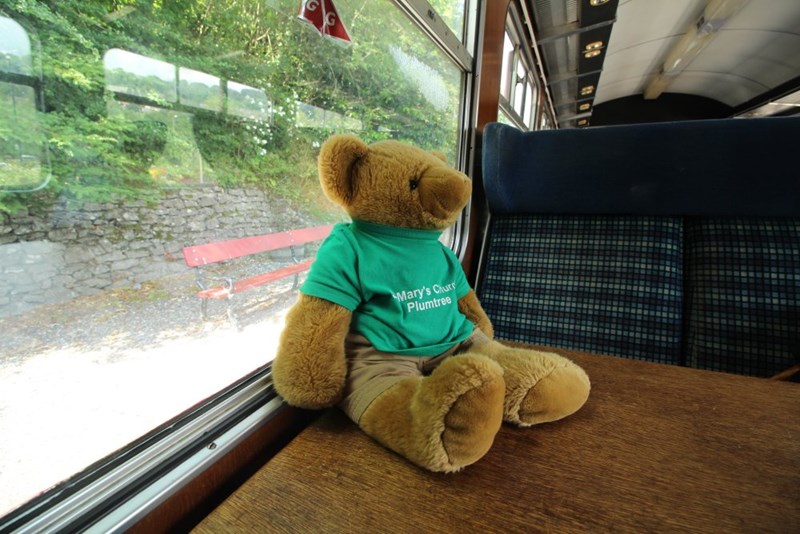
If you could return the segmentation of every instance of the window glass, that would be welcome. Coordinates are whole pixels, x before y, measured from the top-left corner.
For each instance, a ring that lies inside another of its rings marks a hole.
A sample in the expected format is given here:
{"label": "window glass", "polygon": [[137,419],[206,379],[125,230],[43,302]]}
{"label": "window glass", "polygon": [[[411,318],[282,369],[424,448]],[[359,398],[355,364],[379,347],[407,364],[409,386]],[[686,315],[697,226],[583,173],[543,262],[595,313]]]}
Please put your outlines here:
{"label": "window glass", "polygon": [[541,111],[541,114],[539,122],[539,129],[544,130],[552,129],[552,125],[549,114],[545,108],[543,107]]}
{"label": "window glass", "polygon": [[[255,120],[263,122],[269,122],[271,118],[272,108],[272,104],[264,90],[252,87],[233,81],[227,81],[227,113],[241,117]],[[298,108],[298,116],[300,111]]]}
{"label": "window glass", "polygon": [[511,126],[516,126],[515,124],[507,114],[506,114],[502,109],[498,111],[498,119],[497,117],[498,122]]}
{"label": "window glass", "polygon": [[522,114],[526,125],[530,128],[533,124],[532,118],[533,103],[534,99],[533,84],[529,82],[526,84],[524,112]]}
{"label": "window glass", "polygon": [[[0,167],[22,168],[25,154],[39,161],[36,139],[23,137],[33,121],[45,125],[51,153],[52,181],[39,192],[0,194],[0,423],[0,516],[271,361],[287,308],[291,305],[305,274],[286,276],[229,298],[200,298],[198,284],[211,289],[313,259],[319,240],[194,268],[187,265],[184,247],[329,225],[345,219],[340,209],[325,200],[317,181],[316,158],[321,143],[333,132],[354,132],[368,142],[392,138],[444,152],[451,163],[458,164],[463,72],[388,0],[336,0],[334,4],[353,42],[335,41],[299,20],[296,0],[184,1],[75,0],[45,1],[3,3],[0,37]],[[463,26],[463,2],[434,2],[454,31]],[[33,73],[29,42],[33,34],[41,44],[42,85],[20,77]],[[36,108],[37,91],[42,91],[43,109]]]}
{"label": "window glass", "polygon": [[0,17],[0,35],[5,36],[0,43],[0,71],[7,73],[13,73],[25,75],[33,75],[30,40],[24,29],[15,21],[7,17]]}
{"label": "window glass", "polygon": [[[37,189],[45,184],[48,178],[46,145],[42,136],[37,109],[39,79],[35,72],[30,38],[22,26],[12,19],[0,15],[0,80],[0,196],[5,191],[21,191]],[[2,220],[0,220],[0,236],[2,236]]]}
{"label": "window glass", "polygon": [[510,98],[510,87],[513,73],[514,47],[511,37],[508,32],[505,32],[504,37],[503,59],[501,81],[501,95],[505,96],[507,99]]}
{"label": "window glass", "polygon": [[465,15],[465,0],[429,0],[430,5],[439,13],[443,20],[454,33],[459,41],[463,40]]}
{"label": "window glass", "polygon": [[104,54],[105,81],[107,90],[119,94],[144,97],[154,101],[177,102],[176,68],[173,64],[153,58],[120,49],[111,49]]}
{"label": "window glass", "polygon": [[516,62],[514,97],[514,109],[520,117],[524,117],[524,111],[525,97],[527,89],[527,67],[522,58],[522,54],[518,51],[515,56]]}
{"label": "window glass", "polygon": [[504,34],[503,63],[503,73],[501,81],[498,115],[498,121],[507,122],[521,129],[532,130],[537,128],[537,109],[539,105],[539,95],[536,70],[533,58],[525,44],[525,37],[519,17],[512,5],[509,9],[506,19],[506,29]]}
{"label": "window glass", "polygon": [[217,112],[222,111],[222,90],[219,78],[206,73],[182,67],[179,68],[179,91],[180,101],[182,105],[195,108],[199,108]]}

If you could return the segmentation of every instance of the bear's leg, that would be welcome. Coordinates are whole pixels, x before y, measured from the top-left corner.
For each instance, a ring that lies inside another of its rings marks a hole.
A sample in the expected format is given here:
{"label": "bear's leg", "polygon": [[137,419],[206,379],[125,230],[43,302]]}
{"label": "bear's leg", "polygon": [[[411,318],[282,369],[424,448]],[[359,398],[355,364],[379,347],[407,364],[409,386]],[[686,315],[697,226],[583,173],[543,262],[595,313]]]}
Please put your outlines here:
{"label": "bear's leg", "polygon": [[489,449],[502,423],[504,390],[503,371],[496,363],[484,357],[466,354],[447,358],[427,377],[418,376],[404,378],[379,395],[368,407],[359,420],[359,424],[365,432],[387,447],[404,456],[414,463],[430,470],[440,472],[454,472],[480,459]]}
{"label": "bear's leg", "polygon": [[590,381],[584,370],[570,360],[559,355],[527,349],[509,347],[495,341],[490,341],[472,346],[470,351],[485,355],[498,363],[503,368],[506,391],[504,403],[504,420],[519,426],[526,426],[553,421],[566,417],[577,411],[587,400],[590,389]]}

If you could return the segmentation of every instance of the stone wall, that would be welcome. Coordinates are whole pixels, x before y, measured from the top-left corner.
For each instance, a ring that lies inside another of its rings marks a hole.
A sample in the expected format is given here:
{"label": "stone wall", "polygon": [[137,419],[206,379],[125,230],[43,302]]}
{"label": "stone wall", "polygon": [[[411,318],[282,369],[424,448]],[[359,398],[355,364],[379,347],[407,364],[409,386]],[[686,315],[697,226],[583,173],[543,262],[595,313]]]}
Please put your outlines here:
{"label": "stone wall", "polygon": [[79,205],[58,199],[49,206],[26,210],[11,215],[0,212],[0,317],[18,314],[38,306],[62,301],[104,290],[138,285],[142,282],[188,271],[180,251],[185,246],[266,233],[316,224],[292,208],[282,199],[271,198],[268,193],[255,188],[224,190],[215,186],[201,186],[165,192],[158,201],[124,200]]}

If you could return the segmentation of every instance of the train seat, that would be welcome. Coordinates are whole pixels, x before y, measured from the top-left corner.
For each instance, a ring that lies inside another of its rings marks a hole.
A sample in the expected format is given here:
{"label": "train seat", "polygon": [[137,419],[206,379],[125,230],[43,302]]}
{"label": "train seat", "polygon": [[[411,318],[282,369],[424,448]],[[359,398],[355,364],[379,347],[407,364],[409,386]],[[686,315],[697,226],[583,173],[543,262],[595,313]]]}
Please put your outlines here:
{"label": "train seat", "polygon": [[493,321],[498,338],[766,377],[800,362],[800,192],[794,170],[793,144],[800,135],[799,118],[761,118],[753,119],[698,121],[526,132],[498,123],[488,124],[483,133],[483,183],[491,214],[479,272],[478,295]]}

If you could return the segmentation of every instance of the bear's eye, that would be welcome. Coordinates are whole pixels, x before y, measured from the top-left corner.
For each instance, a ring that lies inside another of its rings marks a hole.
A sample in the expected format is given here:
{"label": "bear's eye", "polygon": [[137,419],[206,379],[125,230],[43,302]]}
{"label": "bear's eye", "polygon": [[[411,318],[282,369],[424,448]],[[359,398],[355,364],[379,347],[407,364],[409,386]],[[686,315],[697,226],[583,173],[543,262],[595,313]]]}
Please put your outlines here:
{"label": "bear's eye", "polygon": [[419,183],[419,179],[409,180],[409,187],[411,191],[415,190],[418,187]]}

